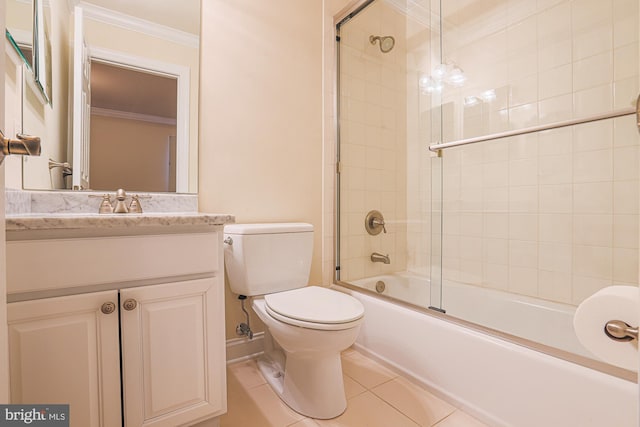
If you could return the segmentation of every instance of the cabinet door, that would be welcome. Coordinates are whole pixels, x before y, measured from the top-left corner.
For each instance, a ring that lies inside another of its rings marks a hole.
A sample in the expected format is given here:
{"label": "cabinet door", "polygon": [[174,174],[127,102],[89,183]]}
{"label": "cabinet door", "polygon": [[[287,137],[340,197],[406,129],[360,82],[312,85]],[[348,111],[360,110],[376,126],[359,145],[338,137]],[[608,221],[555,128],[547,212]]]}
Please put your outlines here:
{"label": "cabinet door", "polygon": [[[70,426],[75,427],[104,427],[121,426],[121,413],[118,316],[117,309],[117,291],[95,293],[12,303],[7,306],[8,314],[10,365],[10,391],[12,403],[39,404],[70,404]],[[105,306],[104,313],[102,308],[104,303],[112,303],[111,307]]]}
{"label": "cabinet door", "polygon": [[121,290],[121,316],[125,427],[150,426],[177,426],[219,415],[226,411],[226,387],[224,345],[224,316],[222,286],[217,277]]}

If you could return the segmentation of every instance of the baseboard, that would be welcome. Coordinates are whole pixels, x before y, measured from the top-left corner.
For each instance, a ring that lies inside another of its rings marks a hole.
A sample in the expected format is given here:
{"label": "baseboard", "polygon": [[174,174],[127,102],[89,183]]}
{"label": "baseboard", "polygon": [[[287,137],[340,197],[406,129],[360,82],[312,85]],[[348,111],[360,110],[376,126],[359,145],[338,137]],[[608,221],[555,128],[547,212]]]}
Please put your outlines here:
{"label": "baseboard", "polygon": [[237,338],[226,340],[226,350],[227,364],[238,362],[254,358],[264,352],[264,332],[259,332],[254,334],[253,339],[243,338]]}

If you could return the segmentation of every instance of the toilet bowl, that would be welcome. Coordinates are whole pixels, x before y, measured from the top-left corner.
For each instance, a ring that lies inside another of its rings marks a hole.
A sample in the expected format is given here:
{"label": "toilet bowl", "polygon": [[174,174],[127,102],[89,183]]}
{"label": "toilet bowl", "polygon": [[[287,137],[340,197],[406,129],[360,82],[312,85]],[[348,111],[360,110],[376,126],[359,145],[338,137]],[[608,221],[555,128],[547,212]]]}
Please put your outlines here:
{"label": "toilet bowl", "polygon": [[347,294],[319,286],[306,286],[310,266],[313,229],[309,224],[288,223],[284,224],[237,224],[225,227],[225,238],[231,238],[225,250],[225,261],[231,290],[239,295],[253,296],[252,308],[266,326],[264,355],[258,360],[258,366],[269,384],[280,398],[295,411],[312,418],[327,419],[340,415],[346,407],[340,352],[355,343],[364,315],[364,308],[359,301]]}
{"label": "toilet bowl", "polygon": [[[327,316],[321,322],[284,315],[273,310],[265,297],[253,300],[252,307],[267,328],[268,337],[264,355],[257,364],[268,382],[285,403],[296,411],[312,418],[326,419],[338,416],[346,409],[346,400],[343,381],[340,353],[355,342],[363,319],[363,308],[354,304],[353,311],[341,318],[337,316],[329,320]],[[311,286],[299,289],[300,295],[312,298],[320,293],[326,293],[324,301],[329,302],[334,297],[354,299],[344,294],[324,288]],[[266,296],[287,296],[297,291],[286,291]]]}

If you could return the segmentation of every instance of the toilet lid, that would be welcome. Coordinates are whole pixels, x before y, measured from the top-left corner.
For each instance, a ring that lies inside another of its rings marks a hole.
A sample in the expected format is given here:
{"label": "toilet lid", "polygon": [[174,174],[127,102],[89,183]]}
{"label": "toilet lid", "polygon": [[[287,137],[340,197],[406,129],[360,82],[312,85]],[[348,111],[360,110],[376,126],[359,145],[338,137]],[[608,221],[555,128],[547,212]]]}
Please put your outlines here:
{"label": "toilet lid", "polygon": [[356,321],[364,315],[364,308],[360,302],[351,296],[340,292],[317,286],[309,286],[302,288],[265,295],[264,299],[267,307],[272,311],[284,317],[305,322],[324,324],[341,324]]}

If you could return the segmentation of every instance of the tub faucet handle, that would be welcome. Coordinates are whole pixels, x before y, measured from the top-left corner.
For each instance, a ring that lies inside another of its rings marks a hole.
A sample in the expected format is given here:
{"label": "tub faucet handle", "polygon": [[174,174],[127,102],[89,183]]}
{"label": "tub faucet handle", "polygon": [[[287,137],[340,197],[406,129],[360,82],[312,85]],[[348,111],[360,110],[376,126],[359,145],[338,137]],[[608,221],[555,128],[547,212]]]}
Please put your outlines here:
{"label": "tub faucet handle", "polygon": [[377,210],[372,210],[367,213],[365,220],[365,228],[367,232],[371,235],[378,235],[381,231],[387,233],[385,225],[385,221],[383,216],[381,212]]}
{"label": "tub faucet handle", "polygon": [[375,218],[373,218],[372,221],[373,226],[376,227],[381,226],[383,231],[383,233],[387,233],[385,225],[384,219],[380,218],[381,219]]}

